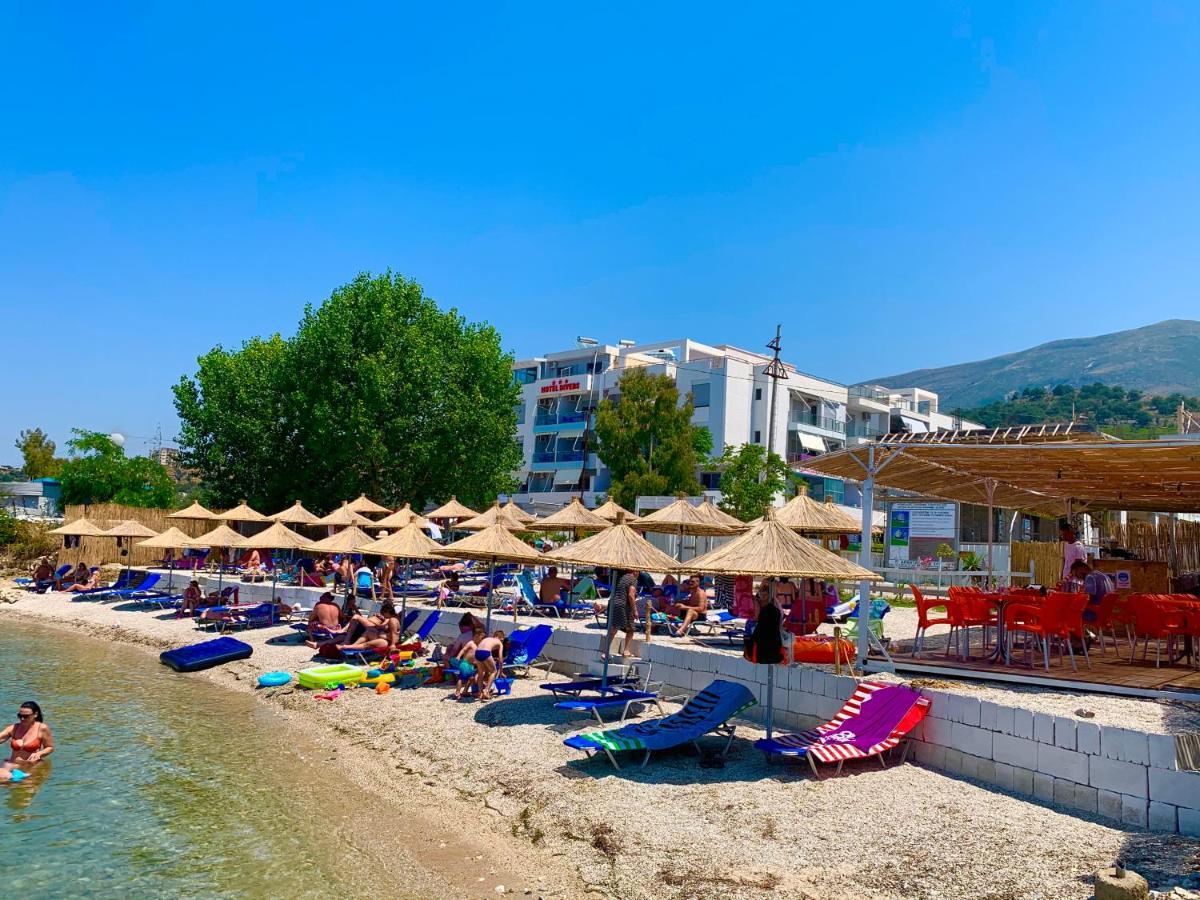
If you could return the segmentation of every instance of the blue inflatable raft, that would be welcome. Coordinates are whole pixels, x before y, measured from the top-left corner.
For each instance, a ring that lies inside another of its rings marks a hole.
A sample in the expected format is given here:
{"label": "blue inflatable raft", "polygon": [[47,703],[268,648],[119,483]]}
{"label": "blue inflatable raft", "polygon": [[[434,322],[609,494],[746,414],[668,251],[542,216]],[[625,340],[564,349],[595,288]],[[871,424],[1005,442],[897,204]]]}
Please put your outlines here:
{"label": "blue inflatable raft", "polygon": [[229,662],[249,658],[254,650],[250,645],[230,637],[223,637],[167,651],[160,654],[160,662],[179,672],[191,672],[198,671]]}

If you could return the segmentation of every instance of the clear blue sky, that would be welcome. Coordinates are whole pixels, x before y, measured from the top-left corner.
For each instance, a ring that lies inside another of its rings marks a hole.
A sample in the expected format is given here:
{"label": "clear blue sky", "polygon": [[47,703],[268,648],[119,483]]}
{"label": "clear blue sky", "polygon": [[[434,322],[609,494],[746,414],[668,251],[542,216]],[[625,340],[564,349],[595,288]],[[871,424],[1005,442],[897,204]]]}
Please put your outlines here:
{"label": "clear blue sky", "polygon": [[0,363],[0,462],[16,462],[15,432],[39,424],[62,444],[72,426],[175,436],[170,387],[208,347],[295,327],[302,308],[361,271],[391,268],[417,278],[438,301],[495,324],[518,356],[566,346],[581,332],[607,341],[688,336],[758,348],[782,321],[787,358],[806,370],[847,382],[887,372],[973,359],[1060,338],[1200,315],[1195,288],[1200,260],[1200,7],[1186,2],[869,4],[850,8],[686,3],[672,4],[491,4],[340,10],[327,4],[3,4],[0,20],[0,308],[6,340]]}

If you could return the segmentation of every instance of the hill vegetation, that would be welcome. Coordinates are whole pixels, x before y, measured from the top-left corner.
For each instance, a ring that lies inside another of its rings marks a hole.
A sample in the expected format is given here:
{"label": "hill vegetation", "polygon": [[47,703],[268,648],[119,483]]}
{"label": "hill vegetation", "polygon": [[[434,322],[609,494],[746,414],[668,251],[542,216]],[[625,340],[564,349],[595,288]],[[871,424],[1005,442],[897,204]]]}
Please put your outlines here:
{"label": "hill vegetation", "polygon": [[1046,388],[1061,384],[1079,388],[1098,382],[1141,391],[1148,395],[1200,394],[1200,322],[1191,320],[1169,320],[1140,328],[1098,336],[1055,341],[1014,353],[946,367],[922,369],[888,377],[872,379],[870,383],[894,387],[922,387],[939,393],[942,409],[978,407],[1027,388]]}
{"label": "hill vegetation", "polygon": [[1093,425],[1108,433],[1124,438],[1151,438],[1177,432],[1177,410],[1182,402],[1187,410],[1200,411],[1200,397],[1188,396],[1178,392],[1165,395],[1146,395],[1140,390],[1095,383],[1078,388],[1063,383],[1050,388],[1027,388],[1007,399],[960,411],[963,417],[991,427],[1001,427],[1048,422],[1080,422]]}

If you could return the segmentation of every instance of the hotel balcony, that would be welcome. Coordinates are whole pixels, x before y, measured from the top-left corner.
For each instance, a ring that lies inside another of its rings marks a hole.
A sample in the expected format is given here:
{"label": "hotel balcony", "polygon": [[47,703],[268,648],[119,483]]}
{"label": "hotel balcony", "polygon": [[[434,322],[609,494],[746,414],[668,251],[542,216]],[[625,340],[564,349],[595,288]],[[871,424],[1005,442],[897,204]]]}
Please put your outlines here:
{"label": "hotel balcony", "polygon": [[[584,450],[540,450],[534,452],[529,469],[533,471],[548,471],[570,469],[581,469],[584,465]],[[589,455],[587,462],[590,468],[594,468],[599,464],[595,453]]]}
{"label": "hotel balcony", "polygon": [[804,410],[792,410],[789,416],[789,422],[791,427],[842,437],[846,432],[846,421],[827,417],[818,416]]}
{"label": "hotel balcony", "polygon": [[533,433],[538,434],[557,432],[571,433],[584,431],[587,423],[587,413],[574,411],[561,413],[539,413],[534,417]]}

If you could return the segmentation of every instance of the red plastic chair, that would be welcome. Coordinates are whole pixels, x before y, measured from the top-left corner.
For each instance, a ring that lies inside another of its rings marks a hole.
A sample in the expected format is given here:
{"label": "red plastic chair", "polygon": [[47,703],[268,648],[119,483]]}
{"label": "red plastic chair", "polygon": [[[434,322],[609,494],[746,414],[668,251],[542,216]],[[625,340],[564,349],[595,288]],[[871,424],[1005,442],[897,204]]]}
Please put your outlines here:
{"label": "red plastic chair", "polygon": [[[925,632],[929,627],[937,625],[950,625],[950,630],[945,655],[949,655],[951,641],[954,641],[957,651],[961,627],[961,605],[952,599],[926,598],[915,584],[909,583],[916,605],[918,620],[912,654],[914,658],[922,649]],[[944,617],[931,617],[929,612],[939,608],[945,609],[946,613]]]}
{"label": "red plastic chair", "polygon": [[1165,641],[1169,663],[1176,638],[1185,637],[1188,632],[1187,614],[1184,608],[1159,600],[1157,595],[1129,595],[1134,637],[1131,653],[1131,663],[1135,662],[1137,641],[1144,640],[1143,661],[1147,658],[1150,641],[1154,641],[1156,649],[1156,668],[1161,666],[1162,647]]}
{"label": "red plastic chair", "polygon": [[1087,636],[1084,629],[1083,615],[1089,604],[1089,595],[1082,593],[1055,593],[1048,595],[1046,605],[1053,608],[1052,636],[1059,643],[1061,656],[1061,644],[1065,643],[1069,654],[1073,670],[1077,670],[1073,649],[1073,641],[1078,640],[1081,645],[1087,667],[1091,668],[1087,645]]}
{"label": "red plastic chair", "polygon": [[1006,642],[1005,653],[1006,661],[1011,662],[1013,639],[1019,634],[1033,637],[1042,651],[1044,660],[1044,668],[1049,671],[1050,647],[1049,642],[1054,626],[1053,613],[1046,605],[1036,606],[1031,604],[1015,603],[1004,607],[1003,616]]}

